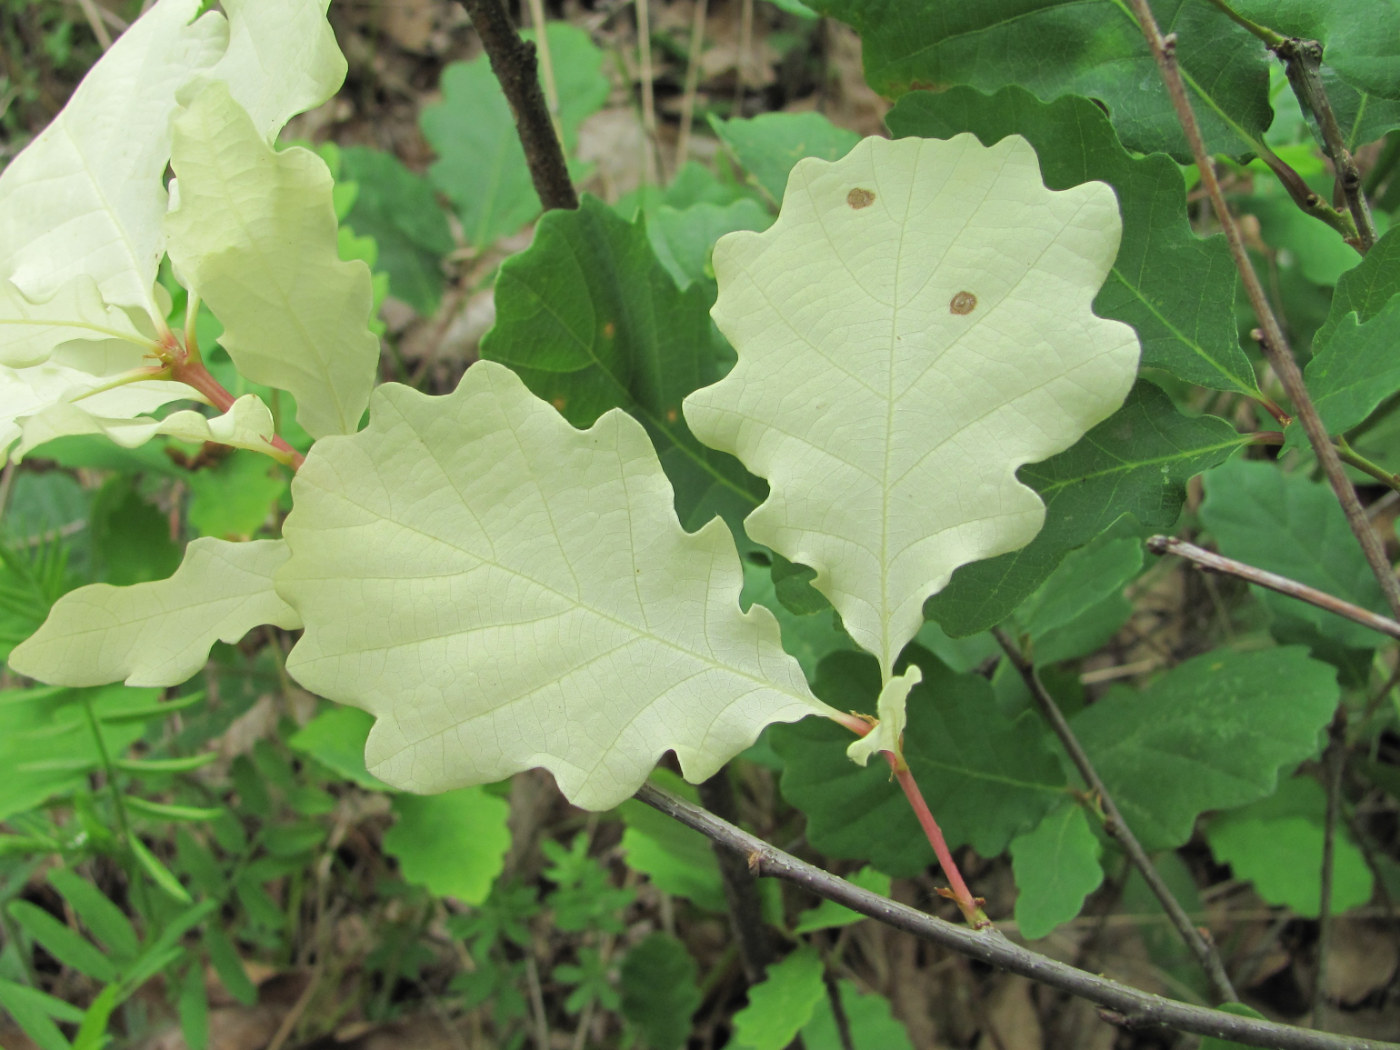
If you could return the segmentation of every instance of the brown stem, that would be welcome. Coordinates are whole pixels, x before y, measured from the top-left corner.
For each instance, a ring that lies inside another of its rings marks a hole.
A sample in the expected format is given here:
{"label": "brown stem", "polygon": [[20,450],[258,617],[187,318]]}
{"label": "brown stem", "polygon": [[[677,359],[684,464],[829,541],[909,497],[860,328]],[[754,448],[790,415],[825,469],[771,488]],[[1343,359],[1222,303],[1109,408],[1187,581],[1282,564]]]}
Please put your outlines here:
{"label": "brown stem", "polygon": [[1263,329],[1261,347],[1293,403],[1295,411],[1374,574],[1380,584],[1393,615],[1400,620],[1400,585],[1370,524],[1303,383],[1301,372],[1247,253],[1239,226],[1228,208],[1175,59],[1175,37],[1164,37],[1146,0],[1129,0],[1157,64],[1197,165],[1253,309]]}
{"label": "brown stem", "polygon": [[512,111],[536,192],[545,210],[579,208],[578,197],[568,173],[562,146],[556,133],[539,80],[535,46],[521,38],[499,0],[459,0],[469,14]]}
{"label": "brown stem", "polygon": [[1173,537],[1154,535],[1146,541],[1147,548],[1156,555],[1171,554],[1187,559],[1206,570],[1236,576],[1246,581],[1313,605],[1394,638],[1400,638],[1400,623],[1293,580],[1217,554]]}
{"label": "brown stem", "polygon": [[[711,842],[719,866],[732,929],[737,939],[740,957],[747,980],[752,985],[762,980],[764,971],[775,958],[774,945],[762,916],[762,909],[755,878],[742,857]],[[698,785],[699,800],[710,811],[733,823],[737,822],[737,805],[727,769],[721,769],[716,775]]]}
{"label": "brown stem", "polygon": [[1362,190],[1362,177],[1342,134],[1320,76],[1323,48],[1317,41],[1287,38],[1272,48],[1283,62],[1291,86],[1305,112],[1311,112],[1316,119],[1323,141],[1324,150],[1333,163],[1339,192],[1346,205],[1356,229],[1354,246],[1363,254],[1370,250],[1377,237],[1377,232]]}
{"label": "brown stem", "polygon": [[885,924],[977,960],[1096,1003],[1115,1014],[1118,1023],[1131,1028],[1166,1028],[1278,1050],[1400,1050],[1400,1044],[1329,1034],[1192,1005],[1142,991],[1052,959],[1010,941],[993,927],[973,929],[937,918],[861,888],[805,862],[724,821],[700,807],[647,783],[636,793],[638,799],[745,857],[750,867],[762,876],[778,877]]}
{"label": "brown stem", "polygon": [[1097,800],[1106,818],[1105,831],[1117,841],[1163,907],[1171,922],[1206,974],[1218,1002],[1232,1002],[1238,999],[1221,959],[1209,939],[1197,928],[1170,890],[1130,828],[1072,729],[1036,672],[1034,666],[1011,637],[1002,628],[994,628],[992,632],[1029,689],[1040,710]]}

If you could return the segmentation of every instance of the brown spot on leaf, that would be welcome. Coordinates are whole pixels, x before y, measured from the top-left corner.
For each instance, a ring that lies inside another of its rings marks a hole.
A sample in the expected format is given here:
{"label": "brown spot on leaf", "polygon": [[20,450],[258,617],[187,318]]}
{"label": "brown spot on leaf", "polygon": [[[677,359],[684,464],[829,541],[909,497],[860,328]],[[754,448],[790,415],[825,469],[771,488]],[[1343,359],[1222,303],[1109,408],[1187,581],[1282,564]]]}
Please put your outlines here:
{"label": "brown spot on leaf", "polygon": [[605,339],[614,339],[616,332],[616,326],[614,322],[608,320],[602,327],[602,334]]}
{"label": "brown spot on leaf", "polygon": [[566,406],[567,402],[564,397],[555,397],[551,403],[556,410],[562,413]]}
{"label": "brown spot on leaf", "polygon": [[849,206],[855,210],[863,209],[873,203],[875,199],[874,191],[857,187],[849,191],[846,199]]}
{"label": "brown spot on leaf", "polygon": [[953,296],[950,302],[950,312],[956,315],[967,315],[975,309],[978,301],[976,295],[971,292],[964,290]]}
{"label": "brown spot on leaf", "polygon": [[678,419],[678,411],[673,407],[666,409],[665,416],[667,423],[675,423]]}

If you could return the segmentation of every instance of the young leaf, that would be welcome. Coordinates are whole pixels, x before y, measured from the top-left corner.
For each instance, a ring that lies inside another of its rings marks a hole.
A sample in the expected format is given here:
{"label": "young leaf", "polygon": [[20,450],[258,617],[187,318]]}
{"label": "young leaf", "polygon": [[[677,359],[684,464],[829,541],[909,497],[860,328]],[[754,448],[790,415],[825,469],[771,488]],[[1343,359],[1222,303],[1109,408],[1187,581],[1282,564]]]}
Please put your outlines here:
{"label": "young leaf", "polygon": [[179,276],[209,305],[226,330],[220,341],[246,378],[286,390],[297,399],[297,421],[313,436],[353,432],[358,427],[374,380],[379,347],[368,326],[373,299],[369,267],[339,260],[331,175],[319,157],[301,147],[275,152],[221,82],[205,87],[176,118],[171,163],[176,175],[174,195],[178,201],[166,220],[169,254]]}
{"label": "young leaf", "polygon": [[1101,848],[1089,825],[1082,806],[1068,802],[1054,810],[1031,831],[1013,840],[1010,850],[1018,891],[1015,907],[1015,918],[1022,936],[1029,940],[1041,938],[1078,915],[1086,897],[1102,883],[1104,875],[1099,859]]}
{"label": "young leaf", "polygon": [[95,356],[104,362],[104,371],[115,372],[137,367],[154,348],[154,341],[141,333],[125,310],[104,302],[92,277],[82,274],[57,289],[50,297],[34,302],[11,282],[0,275],[0,364],[18,370],[55,358],[61,363],[69,363],[74,354],[54,353],[68,344],[82,344],[72,348],[89,359]]}
{"label": "young leaf", "polygon": [[8,906],[7,910],[11,919],[60,963],[97,980],[108,983],[118,980],[119,970],[115,963],[90,941],[43,909],[26,900],[13,900]]}
{"label": "young leaf", "polygon": [[65,899],[79,919],[96,939],[104,944],[114,957],[125,962],[135,957],[140,951],[140,941],[130,922],[119,907],[94,884],[78,875],[71,869],[53,869],[48,876],[48,881]]}
{"label": "young leaf", "polygon": [[347,66],[325,14],[331,0],[220,0],[229,22],[228,48],[208,75],[224,82],[238,105],[247,112],[256,130],[271,145],[290,116],[315,108],[330,98],[344,81]]}
{"label": "young leaf", "polygon": [[[848,23],[861,35],[866,79],[885,97],[895,97],[923,86],[961,84],[989,92],[1015,82],[1045,100],[1073,93],[1102,101],[1128,147],[1142,153],[1165,151],[1189,161],[1190,151],[1143,34],[1127,4],[1113,0],[983,0],[974,4],[941,0],[812,0],[812,7]],[[1180,40],[1179,59],[1192,102],[1211,152],[1246,153],[1271,122],[1266,51],[1255,38],[1209,4],[1188,0],[1165,0],[1152,6],[1163,33],[1175,33]]]}
{"label": "young leaf", "polygon": [[[176,411],[156,420],[132,411],[129,415],[113,417],[104,414],[108,401],[89,398],[74,402],[59,400],[23,421],[21,439],[15,454],[20,455],[57,438],[82,434],[100,434],[122,447],[135,448],[159,434],[194,443],[211,442],[276,456],[283,455],[270,441],[276,430],[271,412],[263,401],[253,393],[237,399],[225,413],[211,418],[195,410]],[[155,397],[162,397],[173,386],[177,397],[188,398],[192,392],[181,384],[161,383]],[[110,391],[109,395],[126,394],[123,408],[134,408],[135,387],[123,386]],[[155,382],[142,387],[156,387]]]}
{"label": "young leaf", "polygon": [[[835,982],[845,1014],[846,1027],[853,1040],[856,1050],[913,1050],[913,1045],[904,1024],[893,1015],[890,998],[877,993],[861,994],[853,981],[842,979]],[[817,1002],[810,1019],[800,1030],[805,1050],[849,1050],[851,1044],[837,1027],[829,996]]]}
{"label": "young leaf", "polygon": [[272,574],[288,557],[283,542],[271,540],[237,543],[202,537],[190,543],[179,568],[170,579],[124,587],[93,583],[62,597],[38,632],[13,651],[9,664],[16,672],[58,685],[85,686],[124,680],[129,685],[177,685],[202,668],[215,641],[235,642],[253,627],[270,623],[288,630],[301,625],[297,614],[272,590]]}
{"label": "young leaf", "polygon": [[1332,716],[1339,695],[1334,670],[1296,646],[1249,652],[1215,651],[1177,666],[1142,693],[1120,686],[1073,718],[1073,728],[1134,833],[1147,850],[1175,849],[1189,839],[1196,816],[1205,810],[1233,807],[1264,797],[1276,788],[1278,773],[1317,753],[1321,732]]}
{"label": "young leaf", "polygon": [[1238,276],[1223,237],[1199,238],[1189,226],[1185,187],[1179,167],[1164,155],[1136,157],[1125,150],[1104,111],[1086,98],[1068,96],[1045,104],[1020,87],[1010,86],[989,96],[962,85],[943,92],[922,91],[903,96],[887,118],[895,135],[945,138],[969,130],[987,145],[1013,134],[1025,137],[1037,152],[1046,186],[1058,190],[1095,180],[1107,182],[1117,193],[1123,224],[1122,242],[1108,277],[1093,304],[1098,315],[1132,324],[1142,343],[1142,366],[1163,369],[1190,383],[1260,397],[1252,365],[1240,344],[1234,309]]}
{"label": "young leaf", "polygon": [[225,24],[218,14],[195,18],[201,0],[162,0],[127,30],[82,81],[60,116],[0,174],[0,277],[9,277],[28,296],[41,301],[71,282],[76,269],[95,281],[107,305],[142,308],[157,327],[165,320],[153,290],[162,247],[161,218],[167,206],[162,177],[170,155],[169,120],[176,106],[176,92],[224,51]]}
{"label": "young leaf", "polygon": [[675,750],[687,780],[703,780],[750,743],[767,723],[835,712],[812,697],[795,661],[782,652],[772,614],[760,607],[739,613],[740,568],[730,533],[718,519],[690,535],[675,520],[671,489],[641,426],[620,412],[606,413],[589,431],[577,431],[503,366],[484,361],[470,368],[454,394],[434,399],[392,384],[375,391],[369,428],[355,437],[324,439],[314,447],[293,484],[294,508],[283,530],[292,556],[278,575],[277,589],[302,614],[308,628],[288,659],[288,669],[306,688],[377,715],[366,751],[370,771],[400,789],[429,792],[494,781],[535,765],[549,769],[570,801],[586,808],[607,809],[635,792],[662,751]]}
{"label": "young leaf", "polygon": [[878,657],[884,677],[922,622],[922,606],[961,564],[1004,553],[1030,542],[1045,518],[1041,499],[1015,478],[1016,467],[1063,450],[1122,403],[1135,375],[1139,346],[1130,328],[1094,316],[1089,305],[1111,266],[1120,232],[1112,190],[1097,182],[1054,193],[1043,186],[1033,150],[1017,137],[987,149],[966,134],[949,141],[866,139],[840,162],[802,161],[793,169],[781,216],[767,233],[732,233],[717,245],[714,260],[721,291],[712,316],[738,349],[739,363],[725,379],[686,398],[685,413],[692,430],[707,445],[733,453],[770,484],[770,496],[744,523],[750,536],[818,572],[814,585],[830,599],[856,642]]}
{"label": "young leaf", "polygon": [[392,799],[397,821],[383,838],[384,851],[398,859],[403,876],[408,882],[425,887],[436,896],[453,897],[467,904],[478,905],[485,901],[497,876],[501,873],[511,838],[506,822],[510,810],[507,802],[478,786],[425,797],[401,794]]}

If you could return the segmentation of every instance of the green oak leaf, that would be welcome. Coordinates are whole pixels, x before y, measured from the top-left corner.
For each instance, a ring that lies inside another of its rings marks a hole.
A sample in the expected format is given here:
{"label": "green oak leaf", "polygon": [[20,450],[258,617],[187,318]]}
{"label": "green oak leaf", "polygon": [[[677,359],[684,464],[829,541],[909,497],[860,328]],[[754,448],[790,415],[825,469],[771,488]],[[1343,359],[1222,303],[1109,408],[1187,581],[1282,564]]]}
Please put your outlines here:
{"label": "green oak leaf", "polygon": [[[968,843],[983,856],[998,856],[1015,836],[1033,827],[1064,793],[1065,783],[1048,733],[1030,712],[1011,721],[999,713],[989,682],[977,675],[955,675],[929,654],[915,650],[926,679],[911,691],[902,753],[952,849]],[[867,860],[896,878],[917,874],[933,861],[933,853],[906,799],[893,783],[884,762],[857,767],[841,755],[850,732],[815,718],[771,732],[774,747],[784,761],[781,789],[785,799],[807,814],[807,834],[813,846],[829,856]],[[880,688],[878,667],[867,654],[845,652],[823,659],[815,685],[818,695],[835,706],[869,710]]]}
{"label": "green oak leaf", "polygon": [[397,820],[383,838],[384,851],[397,859],[404,880],[426,888],[437,897],[451,897],[470,905],[481,905],[488,897],[496,877],[501,873],[512,838],[507,825],[509,802],[478,787],[469,787],[425,797],[398,793],[391,804]]}
{"label": "green oak leaf", "polygon": [[809,157],[835,161],[848,153],[859,141],[858,134],[834,124],[826,117],[816,112],[800,113],[768,113],[747,119],[725,120],[710,116],[710,124],[720,139],[753,181],[774,204],[781,202],[791,169],[801,159]]}
{"label": "green oak leaf", "polygon": [[[485,55],[471,61],[450,64],[441,75],[442,102],[423,108],[419,121],[424,135],[440,158],[428,170],[429,181],[454,204],[468,244],[483,249],[502,237],[517,232],[539,214],[541,208],[509,106]],[[572,153],[577,144],[578,130],[584,119],[603,107],[612,87],[603,70],[604,55],[581,28],[558,21],[549,23],[546,30],[559,99],[558,121],[566,152]]]}
{"label": "green oak leaf", "polygon": [[640,424],[618,411],[605,414],[588,430],[579,432],[500,364],[472,365],[454,394],[436,399],[393,384],[375,390],[369,427],[357,436],[321,439],[293,481],[294,508],[283,529],[292,556],[278,575],[277,588],[308,625],[288,660],[288,669],[306,688],[377,715],[366,753],[370,771],[399,789],[429,792],[494,781],[531,766],[550,769],[568,799],[585,808],[608,809],[636,791],[659,756],[670,748],[690,781],[706,779],[772,722],[835,713],[812,696],[796,662],[781,651],[776,622],[761,606],[738,611],[741,571],[731,535],[718,519],[693,534],[682,531],[672,508],[672,491]]}
{"label": "green oak leaf", "polygon": [[373,238],[378,247],[377,269],[388,274],[391,294],[414,308],[421,315],[432,316],[441,300],[444,284],[442,261],[455,247],[447,220],[427,180],[406,168],[393,154],[365,147],[347,147],[339,152],[346,177],[353,180],[359,189],[344,220],[360,235]]}
{"label": "green oak leaf", "polygon": [[[865,73],[870,86],[891,99],[912,90],[965,85],[988,92],[1017,83],[1046,101],[1070,93],[1102,101],[1126,147],[1142,153],[1167,152],[1186,162],[1191,154],[1145,38],[1127,4],[1119,0],[983,0],[977,3],[931,0],[821,0],[812,6],[851,25],[862,38]],[[1152,10],[1163,32],[1176,34],[1178,60],[1209,150],[1237,155],[1252,152],[1272,118],[1268,97],[1267,54],[1261,42],[1210,5],[1198,0],[1155,0]]]}
{"label": "green oak leaf", "polygon": [[804,945],[777,962],[769,965],[762,981],[750,987],[747,1005],[734,1015],[734,1045],[743,1050],[783,1050],[811,1017],[825,993],[822,959],[814,947]]}
{"label": "green oak leaf", "polygon": [[1378,315],[1400,291],[1400,226],[1381,237],[1359,263],[1339,277],[1326,322],[1314,339],[1323,344],[1350,314],[1356,314],[1359,323],[1365,325]]}
{"label": "green oak leaf", "polygon": [[247,379],[289,391],[297,400],[297,420],[313,437],[352,432],[358,427],[374,380],[380,347],[368,328],[373,297],[369,267],[339,260],[331,175],[320,157],[297,146],[278,153],[268,145],[222,83],[206,86],[176,119],[172,159],[179,201],[166,219],[169,253],[179,276],[212,310],[226,329],[220,341]]}
{"label": "green oak leaf", "polygon": [[[1204,480],[1206,497],[1200,509],[1201,519],[1224,556],[1241,558],[1254,566],[1292,579],[1384,615],[1387,606],[1378,584],[1329,486],[1300,474],[1283,472],[1276,463],[1238,460],[1210,470]],[[1353,648],[1376,649],[1385,639],[1381,634],[1315,606],[1263,589],[1256,589],[1260,599],[1274,614],[1309,623],[1326,637]]]}
{"label": "green oak leaf", "polygon": [[1089,305],[1112,264],[1120,226],[1113,192],[1099,182],[1053,193],[1042,182],[1034,152],[1022,138],[1008,138],[988,150],[967,134],[948,141],[866,139],[840,162],[805,159],[793,169],[780,218],[766,233],[731,233],[716,246],[714,262],[721,291],[712,316],[738,350],[739,362],[724,380],[685,399],[686,420],[702,442],[735,455],[771,486],[770,496],[744,523],[749,536],[817,572],[813,585],[830,599],[856,642],[876,655],[887,678],[900,651],[920,628],[924,600],[941,589],[957,566],[1025,546],[1045,520],[1040,497],[1015,479],[1016,467],[1061,452],[1120,405],[1135,375],[1139,347],[1130,327],[1094,316]]}
{"label": "green oak leaf", "polygon": [[1039,493],[1046,505],[1046,524],[1033,541],[1021,550],[960,568],[945,589],[926,604],[924,613],[955,638],[976,634],[1001,622],[1050,575],[1066,553],[1107,529],[1121,514],[1130,514],[1148,528],[1167,529],[1173,525],[1185,500],[1185,481],[1227,458],[1250,440],[1216,417],[1189,418],[1179,413],[1159,387],[1139,381],[1124,406],[1067,451],[1044,462],[1023,467],[1018,476]]}
{"label": "green oak leaf", "polygon": [[269,623],[288,630],[300,627],[300,617],[272,590],[272,574],[288,557],[283,542],[270,540],[236,543],[204,537],[191,542],[177,571],[168,579],[122,587],[96,583],[71,592],[60,599],[41,628],[12,652],[9,665],[18,673],[57,685],[86,686],[122,681],[135,686],[172,686],[184,681],[203,668],[214,641],[236,642],[253,627]]}
{"label": "green oak leaf", "polygon": [[[1378,315],[1363,326],[1353,312],[1329,327],[1313,341],[1313,356],[1304,372],[1307,388],[1329,433],[1340,434],[1360,424],[1383,402],[1400,390],[1400,361],[1395,352],[1395,336],[1400,327],[1400,298],[1393,298]],[[1306,437],[1300,435],[1295,439],[1301,444],[1306,444]],[[1302,427],[1292,427],[1295,434]]]}
{"label": "green oak leaf", "polygon": [[1085,98],[1063,97],[1046,104],[1021,87],[1009,86],[991,96],[961,85],[942,92],[913,92],[900,99],[886,120],[896,136],[948,137],[970,130],[987,146],[1011,134],[1024,136],[1036,150],[1046,186],[1060,190],[1093,180],[1107,182],[1117,193],[1123,224],[1122,241],[1111,271],[1094,302],[1095,313],[1133,325],[1142,344],[1142,366],[1166,371],[1189,383],[1260,397],[1251,362],[1240,345],[1235,315],[1238,276],[1223,237],[1198,238],[1189,226],[1185,187],[1179,167],[1164,156],[1136,157],[1125,150],[1104,111]]}
{"label": "green oak leaf", "polygon": [[[1205,838],[1218,862],[1229,864],[1234,877],[1251,881],[1257,893],[1271,905],[1288,907],[1302,918],[1317,918],[1320,912],[1326,797],[1321,785],[1308,777],[1297,777],[1284,781],[1273,796],[1215,817],[1205,825]],[[1335,915],[1370,901],[1374,879],[1364,854],[1341,826],[1334,837],[1330,910]]]}
{"label": "green oak leaf", "polygon": [[504,261],[495,287],[496,324],[481,342],[482,357],[509,365],[536,395],[552,403],[574,426],[588,427],[607,410],[619,406],[640,420],[654,443],[676,493],[677,510],[685,527],[696,528],[718,511],[737,518],[760,500],[763,486],[732,457],[703,446],[688,429],[680,409],[687,394],[720,378],[730,355],[707,315],[712,300],[703,287],[693,285],[682,292],[653,251],[642,223],[627,223],[596,198],[586,197],[577,211],[555,210],[541,217],[531,248]]}
{"label": "green oak leaf", "polygon": [[1354,3],[1317,3],[1312,0],[1231,0],[1231,7],[1240,14],[1284,35],[1318,40],[1324,47],[1324,62],[1351,84],[1387,99],[1400,99],[1400,70],[1396,69],[1394,41],[1400,37],[1400,4],[1395,0],[1364,0]]}
{"label": "green oak leaf", "polygon": [[1332,666],[1310,659],[1301,647],[1285,647],[1247,652],[1217,650],[1177,666],[1141,692],[1120,685],[1072,719],[1072,726],[1131,829],[1148,851],[1177,848],[1189,839],[1197,816],[1206,810],[1230,808],[1256,800],[1274,792],[1279,774],[1315,754],[1340,695]]}
{"label": "green oak leaf", "polygon": [[692,1029],[691,1018],[702,1002],[697,965],[684,944],[672,934],[657,932],[651,934],[628,951],[622,962],[619,975],[620,991],[620,1013],[639,1029],[651,1050],[682,1050]]}
{"label": "green oak leaf", "polygon": [[1010,850],[1018,890],[1014,915],[1020,934],[1028,940],[1040,939],[1078,915],[1087,896],[1102,883],[1104,875],[1100,862],[1101,845],[1091,829],[1083,807],[1068,801],[1051,812],[1032,830],[1011,841]]}
{"label": "green oak leaf", "polygon": [[713,283],[713,272],[710,267],[710,256],[714,245],[720,236],[738,230],[759,231],[772,222],[770,213],[754,199],[742,198],[725,205],[702,202],[683,209],[661,205],[647,219],[646,230],[654,253],[682,290],[696,282]]}

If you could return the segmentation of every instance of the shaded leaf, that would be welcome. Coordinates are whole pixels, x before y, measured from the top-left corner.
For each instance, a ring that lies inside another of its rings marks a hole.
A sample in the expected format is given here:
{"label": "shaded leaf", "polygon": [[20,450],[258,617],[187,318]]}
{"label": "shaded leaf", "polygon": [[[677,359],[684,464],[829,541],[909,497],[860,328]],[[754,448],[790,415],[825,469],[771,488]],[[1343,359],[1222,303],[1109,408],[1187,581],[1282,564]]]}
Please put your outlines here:
{"label": "shaded leaf", "polygon": [[1140,693],[1120,685],[1072,719],[1072,726],[1131,829],[1148,851],[1175,848],[1189,839],[1196,817],[1205,810],[1230,808],[1262,798],[1275,790],[1280,772],[1317,753],[1321,733],[1332,716],[1339,694],[1332,667],[1309,658],[1302,648],[1290,647],[1248,652],[1218,650],[1177,666]]}
{"label": "shaded leaf", "polygon": [[[1329,486],[1301,474],[1284,472],[1277,463],[1239,460],[1214,468],[1205,476],[1205,498],[1199,514],[1223,554],[1308,585],[1383,615],[1387,608],[1379,586]],[[1323,635],[1352,648],[1375,649],[1385,640],[1381,634],[1315,606],[1260,588],[1253,588],[1261,601],[1276,615],[1308,623]]]}
{"label": "shaded leaf", "polygon": [[[1125,145],[1141,153],[1164,151],[1189,161],[1190,152],[1146,41],[1127,5],[1109,0],[986,0],[973,4],[933,0],[818,0],[812,6],[853,26],[862,39],[866,79],[879,93],[892,98],[917,89],[963,84],[988,92],[1017,83],[1046,101],[1065,94],[1088,96],[1105,104]],[[1210,152],[1247,153],[1269,125],[1267,54],[1261,42],[1210,5],[1194,0],[1154,0],[1153,11],[1163,33],[1178,36],[1178,57],[1190,96]]]}
{"label": "shaded leaf", "polygon": [[[1320,784],[1308,777],[1297,777],[1283,781],[1273,796],[1218,816],[1205,826],[1205,837],[1217,861],[1230,865],[1233,876],[1252,882],[1257,893],[1269,904],[1287,907],[1302,918],[1319,917],[1326,799]],[[1341,824],[1337,829],[1333,845],[1333,866],[1330,909],[1334,915],[1370,901],[1374,879],[1365,857]]]}
{"label": "shaded leaf", "polygon": [[575,427],[591,426],[608,408],[620,407],[643,422],[676,492],[676,508],[685,527],[694,529],[722,510],[737,518],[762,497],[763,486],[732,457],[705,447],[693,436],[681,414],[682,401],[689,393],[720,378],[732,355],[709,321],[710,294],[694,285],[682,292],[653,252],[642,223],[627,224],[600,201],[586,197],[578,211],[555,210],[540,219],[531,248],[504,262],[495,289],[497,324],[481,342],[482,357],[509,365],[536,395],[552,403]]}
{"label": "shaded leaf", "polygon": [[651,1050],[681,1050],[691,1031],[690,1019],[702,1002],[696,963],[684,945],[672,935],[658,932],[650,935],[627,952],[620,969],[620,1011],[627,1020],[638,1027]]}
{"label": "shaded leaf", "polygon": [[1022,936],[1029,940],[1039,939],[1078,915],[1087,896],[1103,882],[1104,873],[1099,861],[1101,849],[1081,805],[1068,801],[1051,812],[1031,831],[1011,841],[1010,852],[1018,890],[1015,907],[1015,919]]}
{"label": "shaded leaf", "polygon": [[[502,236],[515,233],[539,214],[540,207],[514,121],[502,90],[484,55],[472,61],[450,64],[440,78],[443,101],[423,108],[419,126],[439,157],[427,172],[431,183],[454,203],[468,244],[484,249]],[[604,55],[581,29],[559,20],[547,24],[548,44],[559,96],[558,120],[567,154],[575,150],[579,126],[586,117],[603,107],[611,87],[602,70]]]}
{"label": "shaded leaf", "polygon": [[[989,682],[977,675],[953,675],[929,654],[910,655],[925,670],[926,680],[910,694],[903,753],[951,848],[970,843],[982,856],[998,856],[1015,836],[1033,827],[1063,794],[1065,783],[1046,731],[1031,714],[1010,721],[999,713]],[[807,814],[807,836],[814,847],[833,857],[866,859],[892,877],[912,876],[933,862],[933,853],[908,803],[882,762],[859,768],[844,758],[850,732],[822,720],[810,720],[773,731],[773,745],[784,761],[781,787],[784,798]],[[879,685],[878,666],[865,654],[837,653],[823,661],[816,685],[817,694],[842,707],[872,707]]]}
{"label": "shaded leaf", "polygon": [[954,637],[976,634],[1001,622],[1049,576],[1067,552],[1106,530],[1120,516],[1128,513],[1148,528],[1167,529],[1174,525],[1184,501],[1186,480],[1228,458],[1249,440],[1216,416],[1190,418],[1180,414],[1157,386],[1139,381],[1124,406],[1067,451],[1041,463],[1024,466],[1017,475],[1039,493],[1046,506],[1046,524],[1032,542],[1021,550],[960,568],[944,591],[925,604],[924,614]]}

